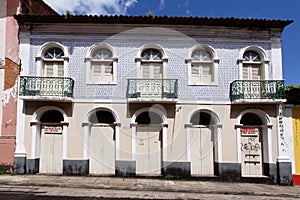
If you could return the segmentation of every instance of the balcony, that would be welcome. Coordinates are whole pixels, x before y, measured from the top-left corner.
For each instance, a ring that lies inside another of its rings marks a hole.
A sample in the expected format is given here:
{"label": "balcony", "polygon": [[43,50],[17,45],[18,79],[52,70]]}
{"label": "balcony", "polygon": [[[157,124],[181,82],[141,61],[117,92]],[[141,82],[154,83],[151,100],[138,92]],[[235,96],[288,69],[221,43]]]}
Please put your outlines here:
{"label": "balcony", "polygon": [[20,98],[26,99],[29,100],[40,100],[61,101],[72,101],[73,97],[73,93],[74,81],[72,78],[60,77],[43,77],[25,76],[21,76],[20,79],[20,87],[19,92]]}
{"label": "balcony", "polygon": [[178,95],[178,80],[176,79],[128,79],[127,92],[127,98],[131,101],[140,101],[145,102],[149,101],[170,102],[177,101]]}
{"label": "balcony", "polygon": [[233,82],[232,82],[230,86],[230,98],[233,103],[266,103],[270,103],[285,102],[284,80],[237,80]]}

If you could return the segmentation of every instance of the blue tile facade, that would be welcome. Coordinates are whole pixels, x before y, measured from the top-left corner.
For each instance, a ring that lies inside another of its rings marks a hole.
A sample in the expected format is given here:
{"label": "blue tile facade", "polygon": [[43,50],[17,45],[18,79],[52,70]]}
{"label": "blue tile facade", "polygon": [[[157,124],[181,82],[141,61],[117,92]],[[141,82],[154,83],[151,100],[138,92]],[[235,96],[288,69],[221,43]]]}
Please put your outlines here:
{"label": "blue tile facade", "polygon": [[[31,65],[29,68],[30,75],[36,76],[36,57],[42,45],[48,42],[53,42],[60,43],[68,49],[69,57],[68,75],[75,80],[74,99],[105,99],[109,100],[120,99],[125,99],[126,95],[127,79],[132,78],[137,78],[137,66],[135,59],[141,47],[146,44],[157,44],[161,46],[167,55],[168,60],[165,78],[175,78],[179,79],[178,96],[178,100],[213,101],[229,101],[229,88],[231,82],[239,78],[237,61],[239,58],[239,54],[242,49],[248,46],[258,46],[265,50],[269,60],[271,60],[271,45],[264,43],[249,43],[227,42],[195,42],[195,40],[170,42],[171,41],[151,40],[116,40],[112,39],[106,40],[88,40],[83,36],[79,39],[31,39]],[[116,51],[118,60],[117,65],[117,85],[86,85],[86,69],[85,58],[90,47],[101,42],[111,45]],[[218,69],[218,85],[206,86],[188,86],[188,69],[186,61],[188,51],[196,44],[208,45],[212,47],[220,59]],[[272,77],[272,63],[270,62],[269,67],[269,76]]]}

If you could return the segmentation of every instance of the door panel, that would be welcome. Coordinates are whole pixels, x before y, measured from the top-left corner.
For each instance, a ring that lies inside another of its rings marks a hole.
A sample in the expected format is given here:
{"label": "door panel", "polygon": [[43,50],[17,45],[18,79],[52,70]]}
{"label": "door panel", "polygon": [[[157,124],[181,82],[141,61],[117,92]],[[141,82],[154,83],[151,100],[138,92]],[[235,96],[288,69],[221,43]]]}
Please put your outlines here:
{"label": "door panel", "polygon": [[191,144],[190,148],[191,156],[191,174],[194,175],[213,175],[214,173],[213,148],[213,140],[211,130],[208,128],[191,128]]}
{"label": "door panel", "polygon": [[255,136],[248,136],[242,135],[241,138],[241,153],[242,159],[241,157],[242,167],[242,176],[261,176],[262,174],[262,151],[261,147],[260,134],[259,134]]}
{"label": "door panel", "polygon": [[139,175],[161,175],[161,144],[160,137],[159,139],[161,127],[137,127],[136,150],[136,174]]}
{"label": "door panel", "polygon": [[115,147],[114,134],[114,130],[112,127],[108,126],[102,127],[92,126],[91,128],[91,132],[89,144],[89,173],[92,174],[101,174],[110,175],[115,174]]}
{"label": "door panel", "polygon": [[45,133],[43,126],[42,125],[41,134],[41,139],[40,160],[40,167],[39,172],[42,173],[57,173],[61,174],[63,171],[63,141],[62,134],[53,134]]}

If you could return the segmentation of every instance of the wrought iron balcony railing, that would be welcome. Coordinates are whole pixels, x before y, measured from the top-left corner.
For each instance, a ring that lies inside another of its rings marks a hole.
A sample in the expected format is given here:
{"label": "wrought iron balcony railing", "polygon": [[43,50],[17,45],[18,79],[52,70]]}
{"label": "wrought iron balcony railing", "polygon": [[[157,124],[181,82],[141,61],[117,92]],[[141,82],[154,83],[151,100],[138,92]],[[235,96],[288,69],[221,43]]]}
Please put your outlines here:
{"label": "wrought iron balcony railing", "polygon": [[237,80],[233,82],[232,82],[230,86],[230,95],[231,101],[245,99],[285,99],[284,82],[283,80]]}
{"label": "wrought iron balcony railing", "polygon": [[128,79],[127,92],[127,98],[165,98],[174,99],[178,98],[178,80],[176,79]]}
{"label": "wrought iron balcony railing", "polygon": [[34,96],[38,97],[41,96],[62,97],[68,97],[73,98],[73,93],[74,81],[72,78],[60,77],[43,77],[25,76],[21,76],[20,79],[20,90],[19,92],[20,96]]}

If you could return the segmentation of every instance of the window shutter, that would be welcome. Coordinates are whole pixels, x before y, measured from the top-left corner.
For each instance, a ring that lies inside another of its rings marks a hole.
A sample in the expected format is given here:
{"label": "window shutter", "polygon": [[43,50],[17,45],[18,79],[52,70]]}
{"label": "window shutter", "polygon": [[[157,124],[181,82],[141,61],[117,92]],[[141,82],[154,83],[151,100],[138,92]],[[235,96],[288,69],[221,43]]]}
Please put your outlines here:
{"label": "window shutter", "polygon": [[63,63],[58,63],[58,77],[63,77],[64,75],[64,68]]}
{"label": "window shutter", "polygon": [[199,75],[200,69],[201,68],[197,65],[192,65],[191,70],[192,68],[191,72],[192,70],[192,75]]}
{"label": "window shutter", "polygon": [[210,74],[210,67],[208,66],[202,66],[202,75],[205,76],[209,76]]}
{"label": "window shutter", "polygon": [[105,75],[107,76],[111,76],[113,73],[113,69],[111,65],[107,65],[106,67],[105,65]]}
{"label": "window shutter", "polygon": [[93,66],[93,76],[98,76],[96,77],[101,76],[101,70],[102,72],[101,68],[102,68],[101,64],[94,63]]}
{"label": "window shutter", "polygon": [[244,66],[243,68],[243,72],[242,77],[243,75],[243,80],[249,80],[250,79],[248,71],[249,71],[248,68],[248,66]]}
{"label": "window shutter", "polygon": [[159,63],[158,65],[153,65],[153,78],[160,79],[162,78],[162,67]]}
{"label": "window shutter", "polygon": [[53,77],[54,73],[53,64],[52,62],[45,62],[44,76],[49,77]]}
{"label": "window shutter", "polygon": [[145,78],[150,78],[150,69],[149,65],[145,65],[147,66],[142,66],[142,77]]}
{"label": "window shutter", "polygon": [[252,73],[251,71],[252,75],[252,80],[260,80],[260,70],[259,66],[252,66],[251,69]]}

